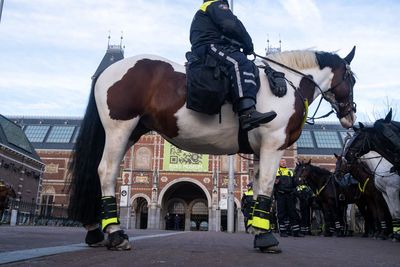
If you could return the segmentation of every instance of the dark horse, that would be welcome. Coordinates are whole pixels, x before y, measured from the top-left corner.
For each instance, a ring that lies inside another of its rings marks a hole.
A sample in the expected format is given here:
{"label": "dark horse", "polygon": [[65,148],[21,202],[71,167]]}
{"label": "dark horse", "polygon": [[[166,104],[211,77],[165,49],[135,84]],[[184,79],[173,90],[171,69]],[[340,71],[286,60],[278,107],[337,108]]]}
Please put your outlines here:
{"label": "dark horse", "polygon": [[348,204],[356,203],[359,208],[361,213],[366,220],[369,220],[365,208],[365,197],[360,197],[358,185],[354,184],[343,186],[336,182],[333,173],[325,169],[312,165],[310,160],[308,163],[302,162],[296,164],[295,173],[295,178],[298,179],[308,185],[312,189],[317,201],[322,210],[324,216],[325,226],[324,236],[330,236],[334,233],[338,236],[344,236],[344,232],[346,227],[345,216],[346,208]]}
{"label": "dark horse", "polygon": [[16,198],[16,194],[13,188],[0,183],[0,223],[4,212],[8,207],[9,198]]}
{"label": "dark horse", "polygon": [[345,154],[347,160],[362,156],[370,151],[375,151],[381,155],[393,165],[392,171],[397,171],[400,175],[400,122],[392,121],[392,108],[384,119],[380,119],[376,121],[372,127],[366,127],[361,123],[359,123],[360,128],[354,127],[355,133],[349,144],[347,145]]}
{"label": "dark horse", "polygon": [[[95,245],[104,239],[103,231],[108,234],[108,249],[127,250],[131,248],[128,237],[120,228],[117,214],[115,193],[120,164],[127,150],[144,134],[150,131],[156,131],[168,141],[181,149],[194,153],[219,155],[241,153],[238,117],[232,110],[232,104],[227,102],[222,107],[220,115],[209,115],[196,112],[186,107],[186,80],[185,67],[164,58],[152,55],[142,55],[121,60],[113,64],[102,72],[93,82],[89,101],[69,167],[72,188],[69,209],[70,218],[82,222],[88,231],[86,242],[90,245]],[[353,100],[353,89],[355,79],[349,65],[354,56],[355,48],[344,59],[333,53],[310,51],[293,51],[273,54],[269,56],[279,63],[290,67],[290,70],[272,62],[273,67],[285,74],[290,89],[284,97],[276,97],[270,90],[267,75],[260,75],[260,87],[257,97],[257,110],[263,112],[274,110],[278,116],[272,121],[248,132],[248,144],[261,162],[255,171],[258,175],[254,182],[254,199],[260,198],[259,205],[262,212],[269,214],[275,177],[279,162],[285,150],[299,138],[307,112],[308,104],[321,94],[323,98],[330,103],[343,127],[348,128],[354,124],[355,104]],[[254,235],[256,247],[265,252],[273,251],[277,246],[277,241],[271,232],[269,219],[261,218],[252,222],[258,226],[249,225],[249,231]],[[208,203],[208,207],[212,208],[212,203]]]}
{"label": "dark horse", "polygon": [[374,237],[381,239],[387,239],[387,237],[392,231],[392,219],[387,205],[380,191],[376,188],[374,175],[367,165],[359,159],[355,160],[350,163],[342,156],[334,155],[337,159],[335,173],[336,179],[343,179],[346,173],[350,173],[359,183],[359,189],[365,197],[367,209],[367,212],[372,214],[374,233],[375,231]]}

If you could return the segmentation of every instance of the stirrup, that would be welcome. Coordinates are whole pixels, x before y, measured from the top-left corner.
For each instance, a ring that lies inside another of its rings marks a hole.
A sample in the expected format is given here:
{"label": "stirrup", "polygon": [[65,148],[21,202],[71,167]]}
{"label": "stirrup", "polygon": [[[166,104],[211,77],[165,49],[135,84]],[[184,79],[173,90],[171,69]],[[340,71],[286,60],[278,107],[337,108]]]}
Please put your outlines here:
{"label": "stirrup", "polygon": [[[276,112],[272,111],[264,113],[261,113],[255,110],[254,109],[251,113],[240,115],[239,120],[241,129],[245,131],[249,131],[255,128],[259,127],[260,124],[264,124],[269,122],[273,120],[277,115]],[[257,115],[260,117],[255,117],[253,116]]]}

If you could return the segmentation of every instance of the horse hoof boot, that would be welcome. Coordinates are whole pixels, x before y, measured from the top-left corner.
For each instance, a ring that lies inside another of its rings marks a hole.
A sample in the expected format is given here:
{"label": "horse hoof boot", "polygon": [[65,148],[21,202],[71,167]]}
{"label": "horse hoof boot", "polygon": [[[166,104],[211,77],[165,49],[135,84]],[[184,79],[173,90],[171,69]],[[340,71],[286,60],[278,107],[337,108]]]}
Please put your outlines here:
{"label": "horse hoof boot", "polygon": [[104,233],[98,228],[87,232],[85,239],[86,244],[91,247],[98,247],[103,246],[105,245],[104,240]]}
{"label": "horse hoof boot", "polygon": [[131,248],[131,244],[129,243],[129,239],[128,235],[125,234],[123,230],[119,230],[108,235],[108,241],[107,248],[110,250],[116,250],[120,251],[125,250],[130,250]]}
{"label": "horse hoof boot", "polygon": [[260,252],[264,253],[277,254],[282,252],[282,250],[277,246],[272,246],[268,247],[260,247]]}
{"label": "horse hoof boot", "polygon": [[262,233],[255,236],[254,241],[254,248],[259,248],[261,252],[266,253],[279,253],[282,251],[281,250],[278,246],[279,242],[271,232],[265,232],[267,233]]}

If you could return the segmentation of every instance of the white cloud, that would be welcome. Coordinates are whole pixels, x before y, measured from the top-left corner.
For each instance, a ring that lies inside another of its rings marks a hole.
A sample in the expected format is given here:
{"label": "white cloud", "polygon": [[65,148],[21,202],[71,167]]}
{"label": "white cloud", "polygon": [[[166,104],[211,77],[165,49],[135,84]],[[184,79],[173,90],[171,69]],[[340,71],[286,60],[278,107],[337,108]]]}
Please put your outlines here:
{"label": "white cloud", "polygon": [[[110,2],[109,0],[83,0],[79,1],[27,0],[11,1],[5,0],[0,27],[0,114],[46,114],[82,116],[84,111],[90,88],[90,78],[104,55],[107,43],[108,32],[111,31],[111,44],[119,44],[120,31],[124,31],[125,56],[146,53],[157,54],[178,62],[183,62],[185,52],[190,49],[189,30],[192,17],[203,1],[182,0],[178,1],[156,0],[119,0]],[[369,107],[388,96],[399,102],[400,80],[398,74],[400,70],[400,52],[398,48],[400,41],[398,15],[400,11],[400,3],[393,1],[376,2],[371,0],[357,1],[268,0],[236,0],[234,4],[234,12],[243,22],[253,39],[256,51],[263,55],[268,35],[272,46],[278,46],[281,37],[283,50],[288,50],[312,48],[325,51],[336,51],[344,58],[354,45],[357,45],[355,57],[351,65],[358,78],[355,90],[355,96],[359,111],[367,114]]]}

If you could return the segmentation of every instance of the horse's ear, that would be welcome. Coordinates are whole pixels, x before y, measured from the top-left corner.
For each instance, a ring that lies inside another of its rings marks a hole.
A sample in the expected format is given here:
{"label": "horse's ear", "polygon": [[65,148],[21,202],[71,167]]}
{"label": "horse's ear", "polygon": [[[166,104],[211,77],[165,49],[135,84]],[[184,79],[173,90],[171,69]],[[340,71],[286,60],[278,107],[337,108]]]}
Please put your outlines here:
{"label": "horse's ear", "polygon": [[392,108],[390,108],[390,110],[388,114],[386,116],[384,120],[385,123],[390,123],[390,122],[392,118]]}
{"label": "horse's ear", "polygon": [[365,127],[363,123],[359,122],[359,125],[360,129],[364,128]]}
{"label": "horse's ear", "polygon": [[344,58],[345,61],[349,64],[350,64],[353,58],[354,58],[356,46],[354,46],[350,53]]}
{"label": "horse's ear", "polygon": [[357,126],[353,125],[353,127],[352,127],[355,132],[358,132],[359,130],[359,128]]}
{"label": "horse's ear", "polygon": [[311,164],[311,159],[310,159],[307,164]]}
{"label": "horse's ear", "polygon": [[335,152],[334,154],[335,158],[338,159],[339,159],[339,157]]}

